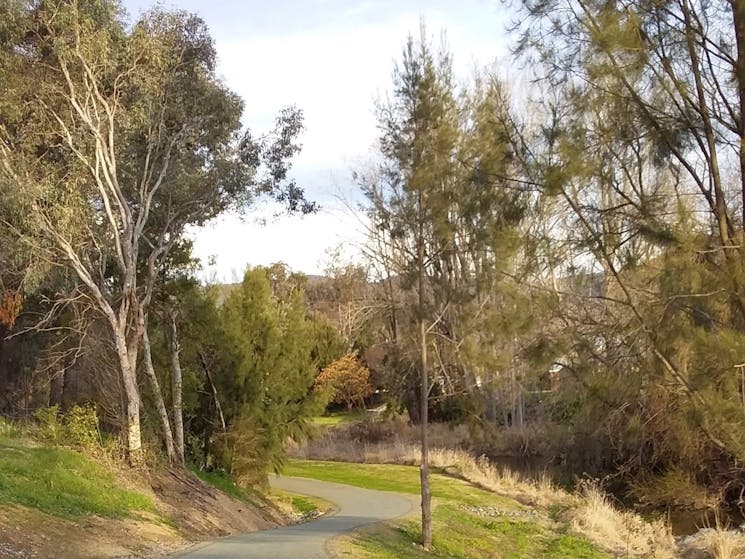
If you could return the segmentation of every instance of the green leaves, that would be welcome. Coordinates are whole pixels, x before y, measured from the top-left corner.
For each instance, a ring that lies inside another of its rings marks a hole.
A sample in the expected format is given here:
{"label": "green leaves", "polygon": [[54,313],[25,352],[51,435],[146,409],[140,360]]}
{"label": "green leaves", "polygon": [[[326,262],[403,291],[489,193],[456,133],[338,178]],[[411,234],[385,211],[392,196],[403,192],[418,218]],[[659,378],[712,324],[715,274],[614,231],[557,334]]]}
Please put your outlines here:
{"label": "green leaves", "polygon": [[[370,244],[374,258],[388,278],[395,278],[396,294],[390,289],[388,305],[396,323],[389,367],[394,370],[393,392],[411,401],[413,373],[419,365],[417,320],[425,321],[438,384],[432,396],[446,402],[453,394],[476,392],[475,379],[487,348],[493,347],[493,337],[509,339],[512,330],[501,332],[485,317],[497,314],[514,317],[507,309],[511,296],[503,289],[505,274],[513,271],[513,262],[522,243],[519,228],[528,210],[528,197],[520,186],[516,166],[518,157],[509,99],[504,86],[494,75],[478,75],[469,83],[459,88],[453,74],[451,56],[444,47],[436,51],[423,30],[419,40],[409,37],[400,63],[394,68],[392,96],[377,104],[381,162],[375,175],[361,183],[368,200],[367,211],[375,225]],[[492,372],[499,365],[491,355],[488,362]],[[439,390],[446,392],[440,397],[434,395]],[[416,407],[407,401],[410,412]]]}
{"label": "green leaves", "polygon": [[[326,399],[312,390],[316,375],[324,364],[318,359],[334,359],[337,355],[328,354],[328,332],[308,315],[300,278],[283,275],[283,267],[255,268],[247,271],[242,282],[231,291],[219,310],[215,309],[203,327],[209,331],[200,341],[210,343],[209,354],[214,356],[213,375],[228,426],[228,432],[214,436],[210,451],[216,465],[234,473],[237,479],[250,484],[263,477],[267,468],[277,469],[284,461],[284,443],[289,438],[300,440],[307,436],[311,429],[310,418],[324,410]],[[205,399],[198,415],[210,415],[211,403]],[[195,421],[194,428],[201,424]]]}

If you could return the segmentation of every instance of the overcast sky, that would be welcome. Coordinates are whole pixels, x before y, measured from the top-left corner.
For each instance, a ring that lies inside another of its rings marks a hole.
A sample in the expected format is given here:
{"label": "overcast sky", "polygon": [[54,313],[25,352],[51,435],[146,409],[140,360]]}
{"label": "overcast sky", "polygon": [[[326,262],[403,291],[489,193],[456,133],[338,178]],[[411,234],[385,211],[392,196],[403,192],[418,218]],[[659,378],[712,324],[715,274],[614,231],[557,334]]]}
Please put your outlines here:
{"label": "overcast sky", "polygon": [[[444,29],[453,56],[456,73],[465,78],[474,68],[505,61],[507,53],[505,28],[508,22],[498,0],[298,0],[250,1],[232,0],[183,0],[163,3],[167,7],[175,7],[197,13],[208,25],[215,41],[219,60],[219,73],[226,83],[246,101],[243,123],[258,132],[269,129],[280,107],[293,104],[304,110],[306,129],[302,139],[303,150],[295,162],[293,175],[323,210],[314,216],[273,218],[274,211],[265,205],[244,221],[230,215],[194,233],[196,254],[205,263],[213,255],[217,265],[205,272],[224,282],[240,277],[246,266],[284,261],[294,270],[314,274],[323,270],[326,250],[344,242],[347,254],[354,255],[354,246],[362,240],[358,219],[337,199],[355,196],[350,173],[368,158],[377,136],[373,110],[375,98],[389,90],[394,61],[398,60],[408,33],[418,34],[420,18],[424,18],[429,33],[438,37]],[[124,0],[125,6],[133,17],[154,4],[146,0]],[[256,221],[267,217],[265,226]]]}

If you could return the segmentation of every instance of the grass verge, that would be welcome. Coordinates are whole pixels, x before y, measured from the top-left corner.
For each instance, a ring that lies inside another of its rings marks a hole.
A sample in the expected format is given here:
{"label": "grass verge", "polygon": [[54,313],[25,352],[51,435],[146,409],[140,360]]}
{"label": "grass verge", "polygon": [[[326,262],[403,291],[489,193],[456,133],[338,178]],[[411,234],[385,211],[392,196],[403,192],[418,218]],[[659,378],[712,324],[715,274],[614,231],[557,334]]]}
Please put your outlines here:
{"label": "grass verge", "polygon": [[[402,465],[374,464],[363,464],[321,461],[290,460],[283,471],[284,475],[317,479],[332,482],[341,483],[363,488],[419,495],[419,471],[417,467]],[[465,505],[478,506],[484,504],[499,504],[510,509],[525,508],[515,501],[477,488],[458,479],[434,473],[430,477],[433,498],[460,501]]]}
{"label": "grass verge", "polygon": [[332,427],[357,421],[365,417],[365,411],[354,410],[352,411],[336,412],[314,417],[312,419],[312,423],[319,426],[328,427]]}
{"label": "grass verge", "polygon": [[333,504],[323,499],[316,497],[296,494],[277,489],[272,489],[269,497],[279,508],[288,512],[297,521],[305,521],[314,519],[334,509]]}

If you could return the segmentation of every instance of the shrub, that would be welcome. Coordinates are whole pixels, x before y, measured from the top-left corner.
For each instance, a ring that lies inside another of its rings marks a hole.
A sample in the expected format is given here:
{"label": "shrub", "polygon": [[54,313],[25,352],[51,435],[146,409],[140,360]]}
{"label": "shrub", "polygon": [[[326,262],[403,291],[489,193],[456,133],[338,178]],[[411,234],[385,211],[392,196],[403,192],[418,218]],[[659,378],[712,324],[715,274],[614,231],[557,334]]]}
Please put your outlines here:
{"label": "shrub", "polygon": [[101,447],[102,443],[98,425],[98,419],[96,411],[92,405],[74,406],[65,413],[60,413],[57,405],[46,408],[41,408],[35,411],[33,415],[38,424],[38,436],[44,440],[56,444],[76,447],[86,449]]}
{"label": "shrub", "polygon": [[13,438],[19,436],[21,431],[18,425],[11,421],[4,418],[0,417],[0,438]]}
{"label": "shrub", "polygon": [[41,408],[35,411],[33,415],[37,422],[39,430],[38,432],[40,437],[45,440],[56,443],[60,443],[63,427],[59,415],[59,407],[55,405],[47,408]]}
{"label": "shrub", "polygon": [[260,435],[260,430],[251,416],[244,415],[239,418],[227,432],[215,435],[212,444],[212,450],[215,457],[214,467],[224,470],[238,487],[247,487],[260,486],[266,484],[266,471],[269,459],[264,449],[265,442]]}
{"label": "shrub", "polygon": [[65,442],[70,445],[85,448],[92,448],[101,445],[101,439],[98,426],[98,419],[96,411],[92,405],[79,406],[75,405],[63,416]]}
{"label": "shrub", "polygon": [[370,380],[370,370],[352,353],[348,353],[335,361],[322,370],[316,379],[314,388],[318,392],[327,392],[331,401],[338,404],[344,404],[349,410],[355,405],[363,406],[365,398],[372,394],[373,390]]}

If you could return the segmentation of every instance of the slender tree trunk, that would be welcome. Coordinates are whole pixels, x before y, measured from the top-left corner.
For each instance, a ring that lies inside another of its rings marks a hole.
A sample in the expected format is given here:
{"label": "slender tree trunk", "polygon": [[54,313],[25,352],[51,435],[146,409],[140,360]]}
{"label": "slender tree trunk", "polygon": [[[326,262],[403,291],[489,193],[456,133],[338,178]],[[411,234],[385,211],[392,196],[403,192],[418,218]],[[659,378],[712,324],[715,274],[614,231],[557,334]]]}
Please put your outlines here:
{"label": "slender tree trunk", "polygon": [[425,550],[430,550],[432,543],[431,506],[431,495],[429,479],[429,460],[428,453],[429,449],[428,434],[428,393],[429,393],[427,364],[426,327],[424,318],[420,318],[421,347],[421,422],[420,426],[421,432],[421,460],[420,473],[422,520],[422,544]]}
{"label": "slender tree trunk", "polygon": [[170,334],[171,366],[172,399],[173,407],[174,436],[175,440],[177,457],[180,464],[184,465],[184,440],[183,419],[182,390],[183,382],[180,361],[180,344],[178,338],[178,334],[175,311],[169,312]]}
{"label": "slender tree trunk", "polygon": [[223,432],[227,430],[225,419],[219,399],[217,390],[212,378],[206,357],[202,351],[198,351],[201,364],[212,393],[219,421]]}
{"label": "slender tree trunk", "polygon": [[50,382],[48,403],[49,407],[56,406],[62,411],[65,412],[64,399],[66,372],[65,367],[61,367],[51,375]]}
{"label": "slender tree trunk", "polygon": [[421,426],[421,393],[419,380],[414,387],[406,389],[404,402],[411,424],[415,426]]}
{"label": "slender tree trunk", "polygon": [[515,424],[518,428],[522,430],[524,426],[524,400],[522,390],[522,388],[519,383],[516,383],[515,390],[516,388],[516,401],[515,420]]}
{"label": "slender tree trunk", "polygon": [[739,155],[740,161],[741,183],[742,220],[742,227],[745,228],[745,0],[732,0],[733,18],[737,48],[737,59],[735,73],[739,96],[739,120],[738,124],[740,139],[740,151]]}
{"label": "slender tree trunk", "polygon": [[173,464],[177,463],[177,455],[175,449],[174,440],[167,409],[165,404],[160,386],[152,361],[151,347],[148,333],[146,329],[143,335],[143,347],[145,367],[145,371],[151,386],[155,401],[156,407],[161,423],[162,433],[169,462]]}
{"label": "slender tree trunk", "polygon": [[[420,233],[418,243],[418,261],[419,271],[418,284],[420,340],[421,378],[421,410],[420,414],[421,446],[421,458],[420,473],[422,521],[422,545],[425,550],[431,549],[432,541],[431,508],[431,495],[429,479],[429,470],[428,413],[428,405],[429,389],[427,359],[426,327],[424,313],[424,243],[422,227],[420,223]],[[421,206],[421,192],[420,194],[420,208]]]}
{"label": "slender tree trunk", "polygon": [[494,385],[496,379],[489,378],[485,384],[484,391],[485,410],[484,413],[486,421],[492,424],[497,423],[497,397],[498,399],[497,391]]}
{"label": "slender tree trunk", "polygon": [[8,398],[9,391],[6,389],[9,385],[7,361],[5,352],[6,340],[5,338],[8,331],[7,327],[0,320],[0,385],[3,389],[0,394],[8,405],[10,404],[10,400]]}
{"label": "slender tree trunk", "polygon": [[715,217],[717,221],[722,242],[725,246],[731,244],[731,237],[734,232],[727,206],[724,188],[721,177],[717,144],[716,134],[708,103],[708,98],[701,70],[701,65],[695,37],[696,29],[692,21],[691,11],[688,0],[682,0],[681,7],[686,27],[686,39],[691,63],[690,67],[693,75],[698,102],[697,110],[700,114],[703,131],[708,151],[703,150],[708,167],[709,179],[715,193]]}

